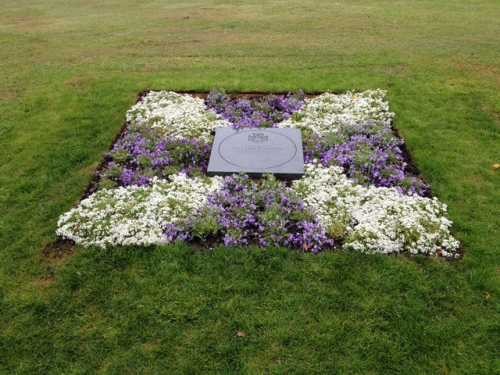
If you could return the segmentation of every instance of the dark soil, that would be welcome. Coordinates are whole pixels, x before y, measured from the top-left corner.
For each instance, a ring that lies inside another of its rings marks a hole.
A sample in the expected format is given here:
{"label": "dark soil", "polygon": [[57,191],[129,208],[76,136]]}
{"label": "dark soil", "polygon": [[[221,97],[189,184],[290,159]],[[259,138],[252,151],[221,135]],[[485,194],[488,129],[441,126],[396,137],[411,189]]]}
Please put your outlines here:
{"label": "dark soil", "polygon": [[43,249],[42,253],[42,257],[47,258],[63,258],[64,256],[72,254],[74,251],[75,244],[74,241],[60,238],[57,238],[56,241],[49,244]]}
{"label": "dark soil", "polygon": [[[404,139],[401,135],[399,130],[395,127],[394,123],[391,123],[391,127],[392,131],[395,136],[403,141],[402,145],[399,146],[402,152],[403,159],[407,164],[405,169],[411,176],[417,177],[421,179],[425,182],[425,181],[422,177],[421,172],[418,168],[409,149],[408,148]],[[428,198],[432,198],[431,188],[429,184],[427,184],[428,186],[427,190],[423,196]]]}

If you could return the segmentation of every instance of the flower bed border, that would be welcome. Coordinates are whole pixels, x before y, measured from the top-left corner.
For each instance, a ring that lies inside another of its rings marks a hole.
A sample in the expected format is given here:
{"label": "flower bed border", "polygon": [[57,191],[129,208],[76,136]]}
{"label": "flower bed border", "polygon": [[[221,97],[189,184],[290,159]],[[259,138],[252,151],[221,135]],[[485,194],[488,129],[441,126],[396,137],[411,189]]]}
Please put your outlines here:
{"label": "flower bed border", "polygon": [[[123,124],[119,131],[108,148],[102,161],[94,171],[94,176],[88,185],[79,201],[89,197],[94,192],[98,182],[100,174],[111,159],[106,155],[112,150],[115,145],[126,133],[127,128],[130,126],[130,122],[124,120]],[[393,136],[403,141],[400,147],[403,159],[406,163],[406,169],[410,175],[417,177],[423,180],[421,172],[416,165],[411,153],[399,131],[391,119],[390,126]],[[67,248],[68,246],[72,249],[75,244],[73,241],[61,238],[57,238],[57,240],[45,247],[43,255],[48,256],[53,252],[60,256],[60,251],[61,247]],[[238,98],[253,98],[271,95],[282,96],[288,94],[288,92],[270,92],[251,91],[247,92],[226,93],[231,99]],[[189,95],[196,98],[206,99],[210,91],[181,90],[179,91],[172,91],[178,94],[185,95]],[[201,244],[197,241],[188,244],[197,250],[201,251],[214,248],[214,243],[209,242]],[[166,90],[146,90],[138,93],[135,104],[139,103],[145,96],[152,92],[158,92]],[[455,265],[462,257],[463,251],[461,246],[456,253],[459,254],[459,258],[449,257],[442,257]],[[303,94],[307,98],[315,98],[325,92],[308,92]],[[433,196],[429,187],[423,197],[432,198]],[[340,95],[341,93],[332,92],[332,94]],[[405,252],[401,254],[411,255]]]}

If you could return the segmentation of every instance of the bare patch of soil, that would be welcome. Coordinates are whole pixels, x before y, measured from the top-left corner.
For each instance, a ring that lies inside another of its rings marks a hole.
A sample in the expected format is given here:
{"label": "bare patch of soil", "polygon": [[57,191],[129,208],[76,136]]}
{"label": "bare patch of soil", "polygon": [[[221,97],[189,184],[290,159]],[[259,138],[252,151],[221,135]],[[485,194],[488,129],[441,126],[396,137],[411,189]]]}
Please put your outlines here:
{"label": "bare patch of soil", "polygon": [[59,238],[57,240],[49,244],[43,249],[42,253],[42,257],[46,259],[60,259],[69,255],[73,254],[74,252],[75,243],[70,240]]}

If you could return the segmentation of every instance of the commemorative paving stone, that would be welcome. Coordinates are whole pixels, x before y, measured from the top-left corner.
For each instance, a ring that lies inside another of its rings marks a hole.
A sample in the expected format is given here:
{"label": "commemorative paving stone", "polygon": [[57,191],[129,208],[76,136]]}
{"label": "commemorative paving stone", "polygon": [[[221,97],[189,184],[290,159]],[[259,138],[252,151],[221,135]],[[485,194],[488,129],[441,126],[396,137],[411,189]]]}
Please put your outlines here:
{"label": "commemorative paving stone", "polygon": [[230,127],[217,128],[207,171],[208,176],[218,175],[222,176],[240,172],[244,172],[253,177],[260,177],[265,173],[273,173],[277,178],[290,180],[299,179],[304,175],[304,166],[301,133],[300,129],[282,128],[254,128],[234,129]]}

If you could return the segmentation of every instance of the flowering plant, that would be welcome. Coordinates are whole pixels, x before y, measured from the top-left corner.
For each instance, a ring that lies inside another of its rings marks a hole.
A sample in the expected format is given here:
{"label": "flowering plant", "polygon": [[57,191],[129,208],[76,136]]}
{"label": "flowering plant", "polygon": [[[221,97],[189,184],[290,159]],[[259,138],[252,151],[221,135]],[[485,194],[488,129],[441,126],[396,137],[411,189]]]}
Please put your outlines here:
{"label": "flowering plant", "polygon": [[[446,206],[434,198],[427,198],[428,186],[418,177],[409,172],[402,151],[403,141],[393,134],[391,123],[394,116],[384,99],[384,91],[376,90],[359,93],[351,92],[340,95],[324,94],[311,99],[304,98],[302,91],[292,95],[232,99],[222,91],[211,91],[205,101],[171,92],[151,92],[127,112],[128,128],[107,155],[108,162],[98,176],[97,191],[59,219],[57,234],[86,246],[95,245],[100,246],[165,244],[174,241],[208,241],[230,245],[284,246],[315,252],[336,246],[371,253],[406,252],[458,256],[459,244],[450,233],[452,223],[446,217]],[[222,126],[243,127],[293,127],[302,129],[305,165],[305,176],[289,185],[269,175],[256,182],[244,174],[212,178],[205,176],[214,129]]]}
{"label": "flowering plant", "polygon": [[336,132],[325,133],[322,138],[316,133],[312,133],[304,138],[304,158],[306,163],[311,163],[316,159],[324,166],[338,166],[343,168],[345,174],[353,181],[366,186],[394,187],[401,193],[416,193],[423,196],[428,192],[428,185],[418,177],[407,173],[407,164],[404,159],[402,153],[403,140],[396,137],[388,126],[366,123],[364,124],[339,124]]}
{"label": "flowering plant", "polygon": [[286,187],[284,183],[276,180],[273,175],[266,175],[261,182],[252,181],[247,175],[233,175],[225,178],[219,190],[213,194],[209,196],[204,206],[187,220],[187,224],[182,229],[178,226],[170,226],[167,230],[167,236],[170,240],[181,239],[205,238],[209,235],[221,234],[225,245],[239,245],[258,244],[264,246],[285,246],[309,250],[316,252],[328,245],[332,245],[332,241],[326,237],[324,226],[319,223],[312,210],[305,208],[302,200],[291,189]]}
{"label": "flowering plant", "polygon": [[106,156],[110,160],[99,176],[99,188],[114,188],[120,186],[139,185],[148,185],[153,178],[164,178],[180,172],[192,177],[197,176],[202,176],[206,170],[211,150],[211,145],[196,138],[183,139],[170,136],[165,136],[156,128],[140,126],[132,124],[122,138],[117,141],[112,149]]}
{"label": "flowering plant", "polygon": [[306,100],[301,109],[293,114],[290,118],[277,125],[284,128],[288,127],[299,128],[307,132],[317,133],[321,136],[332,132],[336,132],[341,124],[363,124],[368,127],[373,124],[385,126],[390,126],[394,113],[390,111],[387,102],[384,100],[385,92],[381,90],[369,90],[359,93],[349,92],[339,95],[329,93],[325,93],[314,98]]}
{"label": "flowering plant", "polygon": [[343,248],[375,253],[389,253],[407,251],[411,253],[441,254],[445,256],[453,256],[459,247],[459,243],[452,236],[449,229],[453,223],[446,218],[446,205],[439,202],[436,198],[430,199],[413,194],[407,195],[400,194],[395,188],[387,188],[365,187],[347,179],[339,167],[326,167],[316,164],[310,164],[305,167],[306,173],[303,179],[293,182],[293,189],[304,201],[305,206],[315,211],[320,223],[326,226],[327,233],[333,238],[341,237],[344,242]]}
{"label": "flowering plant", "polygon": [[282,97],[278,97],[274,95],[260,96],[262,97],[232,99],[223,91],[211,90],[205,102],[207,107],[213,110],[231,123],[233,128],[277,127],[279,123],[292,117],[292,113],[298,110],[303,106],[304,94],[301,90],[294,94],[288,94]]}
{"label": "flowering plant", "polygon": [[60,236],[72,240],[85,246],[96,245],[102,247],[121,245],[151,245],[168,243],[163,233],[167,224],[174,223],[179,225],[193,212],[197,211],[204,203],[208,195],[213,193],[219,189],[222,179],[218,177],[210,178],[189,178],[183,174],[172,175],[169,181],[153,179],[150,186],[132,186],[100,190],[82,201],[77,207],[62,215],[59,219],[56,233]]}
{"label": "flowering plant", "polygon": [[216,128],[230,125],[228,121],[222,119],[222,117],[213,111],[209,110],[202,99],[192,97],[188,95],[181,95],[174,92],[159,91],[159,92],[151,91],[127,112],[126,118],[128,123],[146,127],[157,128],[166,136],[172,136],[183,139],[195,137],[205,142],[213,140],[211,134]]}

